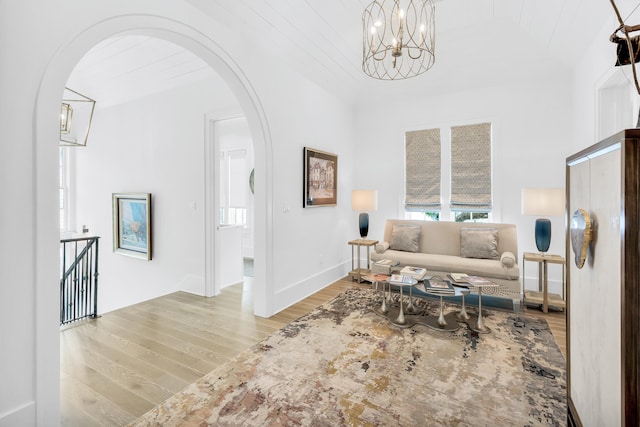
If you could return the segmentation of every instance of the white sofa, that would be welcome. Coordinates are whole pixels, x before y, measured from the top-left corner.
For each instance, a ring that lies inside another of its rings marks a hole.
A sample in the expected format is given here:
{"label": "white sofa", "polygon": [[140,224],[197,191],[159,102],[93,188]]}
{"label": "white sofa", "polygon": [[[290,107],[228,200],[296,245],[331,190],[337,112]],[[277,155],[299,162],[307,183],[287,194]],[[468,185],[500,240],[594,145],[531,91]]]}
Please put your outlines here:
{"label": "white sofa", "polygon": [[[516,226],[512,224],[486,223],[460,223],[444,221],[424,221],[393,219],[387,219],[385,228],[383,241],[377,244],[370,258],[373,262],[384,259],[390,259],[399,262],[401,266],[407,265],[427,268],[429,275],[445,275],[452,272],[483,276],[503,286],[503,297],[521,300]],[[415,237],[415,231],[419,229],[417,239]],[[399,238],[402,233],[405,239]]]}

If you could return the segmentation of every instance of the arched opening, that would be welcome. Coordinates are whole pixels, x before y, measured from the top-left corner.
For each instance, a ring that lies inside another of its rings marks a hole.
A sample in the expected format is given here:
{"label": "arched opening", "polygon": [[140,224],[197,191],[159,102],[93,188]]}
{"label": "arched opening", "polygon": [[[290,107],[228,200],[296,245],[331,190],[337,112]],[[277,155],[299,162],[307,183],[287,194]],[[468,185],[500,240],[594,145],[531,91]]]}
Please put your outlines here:
{"label": "arched opening", "polygon": [[51,61],[43,77],[39,90],[34,114],[35,146],[34,162],[36,171],[36,231],[35,243],[36,273],[36,333],[39,343],[36,353],[36,373],[37,417],[40,422],[59,418],[59,348],[57,318],[58,308],[52,301],[57,301],[58,293],[51,283],[56,281],[58,260],[56,254],[59,237],[58,229],[55,225],[59,206],[56,187],[57,161],[57,120],[62,92],[66,81],[74,66],[94,45],[113,35],[141,34],[164,39],[181,46],[197,55],[222,77],[236,97],[248,120],[255,151],[255,207],[256,211],[255,232],[255,259],[254,314],[267,317],[272,314],[272,292],[271,252],[266,250],[271,244],[272,238],[271,233],[272,211],[269,201],[272,190],[271,147],[267,122],[259,100],[250,83],[237,65],[212,39],[196,29],[185,24],[157,16],[137,15],[128,15],[105,20],[87,29],[64,46]]}

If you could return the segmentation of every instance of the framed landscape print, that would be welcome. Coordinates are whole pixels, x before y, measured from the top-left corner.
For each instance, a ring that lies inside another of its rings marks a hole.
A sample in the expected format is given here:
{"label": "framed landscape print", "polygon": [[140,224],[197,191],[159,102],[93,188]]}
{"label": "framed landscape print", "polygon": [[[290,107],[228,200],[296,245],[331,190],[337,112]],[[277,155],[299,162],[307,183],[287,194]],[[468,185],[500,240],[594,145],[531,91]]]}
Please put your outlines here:
{"label": "framed landscape print", "polygon": [[113,252],[146,260],[151,260],[151,193],[113,193],[112,197],[113,215]]}
{"label": "framed landscape print", "polygon": [[303,200],[303,207],[334,206],[337,204],[337,180],[338,160],[337,155],[305,147],[304,150],[304,177]]}

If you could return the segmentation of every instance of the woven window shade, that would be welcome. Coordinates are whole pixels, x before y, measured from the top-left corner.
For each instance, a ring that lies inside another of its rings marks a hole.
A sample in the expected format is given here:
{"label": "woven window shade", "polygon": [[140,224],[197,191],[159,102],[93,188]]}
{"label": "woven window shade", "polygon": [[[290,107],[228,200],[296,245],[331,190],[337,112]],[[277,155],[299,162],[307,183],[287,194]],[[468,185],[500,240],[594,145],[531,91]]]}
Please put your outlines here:
{"label": "woven window shade", "polygon": [[472,125],[451,127],[451,211],[490,212],[492,208],[491,175],[491,123],[485,123]]}
{"label": "woven window shade", "polygon": [[405,136],[406,144],[406,180],[405,211],[431,211],[440,209],[441,146],[440,141],[440,128],[407,132]]}

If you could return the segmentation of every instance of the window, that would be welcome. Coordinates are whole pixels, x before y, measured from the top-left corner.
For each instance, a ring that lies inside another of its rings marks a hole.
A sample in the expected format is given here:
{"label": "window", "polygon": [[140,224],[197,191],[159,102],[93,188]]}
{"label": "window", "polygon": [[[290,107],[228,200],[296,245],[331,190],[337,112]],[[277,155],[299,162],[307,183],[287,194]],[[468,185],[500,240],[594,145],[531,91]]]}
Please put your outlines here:
{"label": "window", "polygon": [[441,204],[440,198],[441,162],[440,129],[430,129],[406,133],[406,178],[405,211],[439,211]]}
{"label": "window", "polygon": [[69,169],[69,158],[68,149],[64,147],[59,147],[59,227],[61,232],[68,231],[69,229],[69,218],[70,214],[69,209]]}
{"label": "window", "polygon": [[450,207],[453,212],[490,212],[492,207],[491,178],[491,125],[487,123],[472,125],[451,127],[451,198]]}
{"label": "window", "polygon": [[241,150],[231,150],[222,152],[221,165],[221,176],[222,182],[220,194],[221,198],[220,203],[220,224],[246,225],[247,221],[247,194],[249,190],[248,181],[246,150]]}
{"label": "window", "polygon": [[405,136],[406,158],[405,217],[411,219],[434,220],[452,220],[458,222],[486,222],[490,220],[492,205],[491,123],[476,124],[407,132]]}

